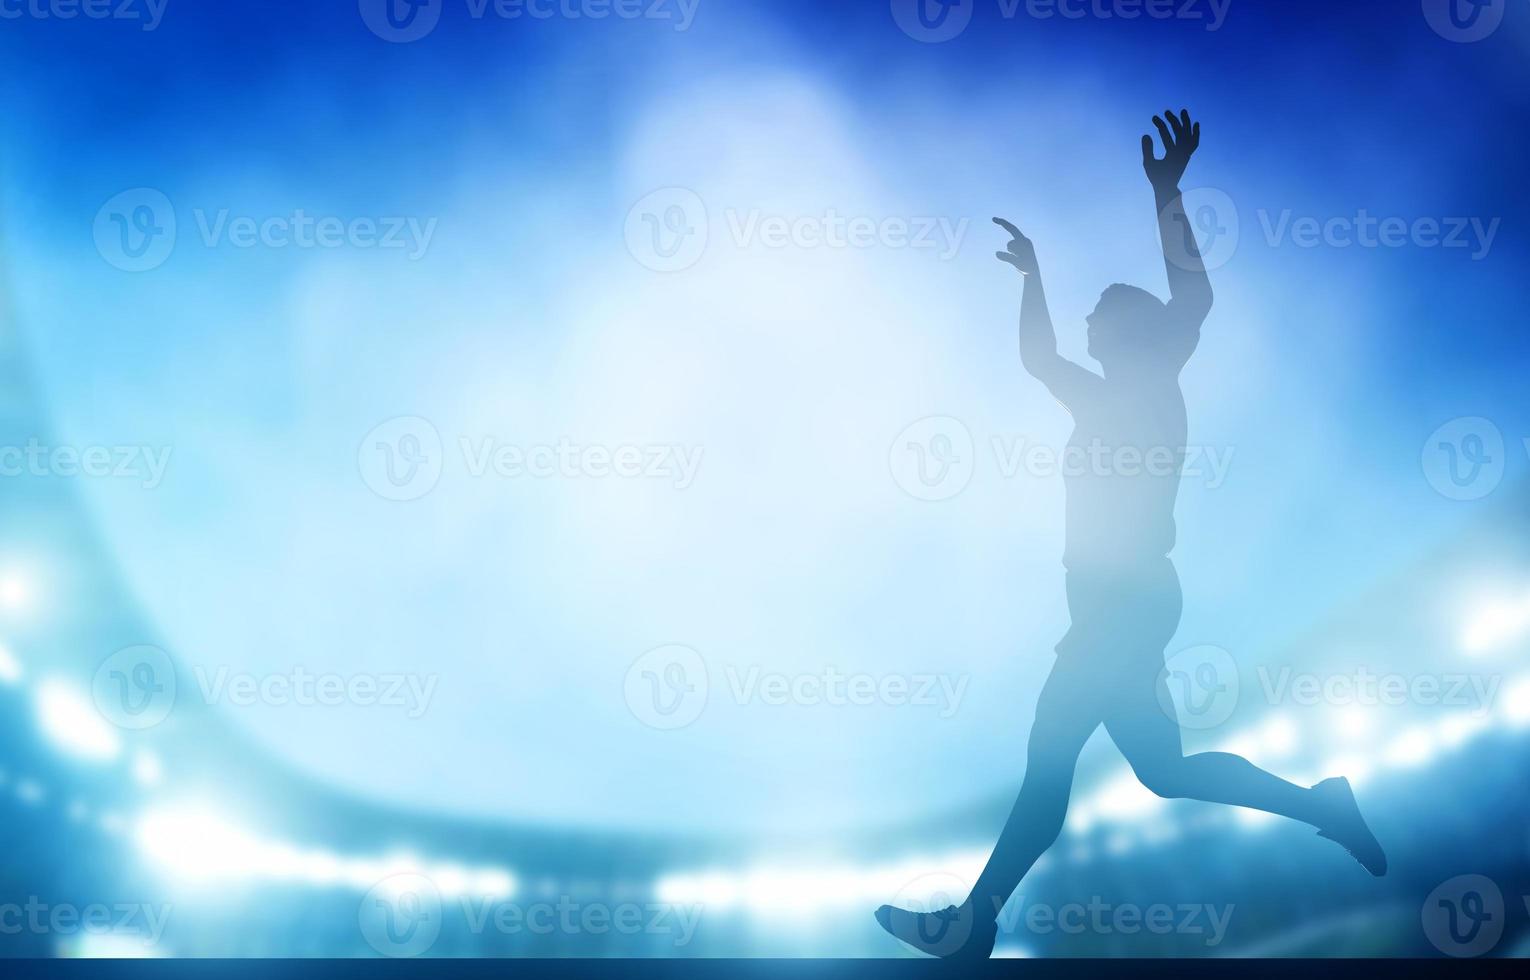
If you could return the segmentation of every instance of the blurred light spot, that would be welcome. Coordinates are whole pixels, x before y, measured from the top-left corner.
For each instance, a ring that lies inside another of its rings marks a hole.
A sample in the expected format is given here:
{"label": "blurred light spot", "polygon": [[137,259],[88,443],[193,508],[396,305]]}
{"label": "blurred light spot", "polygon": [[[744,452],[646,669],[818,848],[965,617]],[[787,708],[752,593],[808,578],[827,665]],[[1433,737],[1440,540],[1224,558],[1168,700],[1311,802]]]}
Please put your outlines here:
{"label": "blurred light spot", "polygon": [[1388,748],[1385,754],[1385,759],[1389,764],[1399,767],[1412,767],[1424,765],[1433,758],[1437,750],[1437,744],[1430,731],[1421,727],[1415,727],[1401,734]]}
{"label": "blurred light spot", "polygon": [[21,664],[9,648],[0,643],[0,683],[11,685],[20,681],[24,672]]}
{"label": "blurred light spot", "polygon": [[708,912],[742,908],[753,914],[788,915],[811,915],[826,911],[870,907],[883,902],[896,902],[908,907],[934,908],[961,902],[987,859],[987,850],[970,850],[933,857],[914,855],[895,862],[870,865],[830,864],[802,866],[764,864],[741,872],[713,868],[691,874],[674,874],[659,879],[653,888],[657,899],[667,904],[705,906]]}
{"label": "blurred light spot", "polygon": [[209,809],[197,807],[152,812],[138,823],[137,842],[142,851],[174,875],[189,878],[236,878],[246,876],[257,870],[257,844],[252,836]]}
{"label": "blurred light spot", "polygon": [[59,955],[66,958],[113,959],[155,958],[165,954],[145,936],[131,933],[118,933],[84,930],[77,935],[66,937],[59,941]]}
{"label": "blurred light spot", "polygon": [[1298,733],[1295,725],[1290,718],[1283,715],[1277,715],[1268,720],[1260,729],[1258,739],[1261,747],[1270,757],[1279,758],[1287,755],[1295,749],[1298,739]]}
{"label": "blurred light spot", "polygon": [[89,699],[72,686],[62,681],[48,680],[41,685],[37,693],[38,720],[44,734],[67,753],[97,761],[106,761],[116,758],[121,749],[121,741],[117,732],[94,708]]}
{"label": "blurred light spot", "polygon": [[425,874],[446,895],[505,898],[514,892],[515,877],[505,868],[471,869],[453,864],[441,864],[424,872],[418,859],[403,853],[380,858],[346,857],[323,848],[300,848],[282,840],[265,839],[237,825],[212,808],[196,803],[152,810],[140,817],[135,834],[140,851],[168,874],[185,880],[224,882],[251,879],[294,881],[318,886],[343,885],[365,891],[403,874]]}
{"label": "blurred light spot", "polygon": [[1374,711],[1359,705],[1352,705],[1339,710],[1335,715],[1334,727],[1344,738],[1357,739],[1367,736],[1375,729]]}
{"label": "blurred light spot", "polygon": [[1373,771],[1373,764],[1363,756],[1357,754],[1337,757],[1329,760],[1322,764],[1319,778],[1345,777],[1352,783],[1357,785],[1368,779]]}
{"label": "blurred light spot", "polygon": [[1502,700],[1502,712],[1504,721],[1511,726],[1517,728],[1530,725],[1530,676],[1515,680],[1504,693]]}
{"label": "blurred light spot", "polygon": [[1446,717],[1437,725],[1436,734],[1442,747],[1452,749],[1458,747],[1476,736],[1489,727],[1491,718],[1486,714],[1461,712]]}
{"label": "blurred light spot", "polygon": [[33,592],[29,578],[20,572],[8,571],[0,574],[0,609],[8,613],[23,611],[30,606]]}
{"label": "blurred light spot", "polygon": [[139,785],[146,787],[153,787],[159,785],[163,779],[163,766],[161,760],[155,753],[145,750],[141,750],[135,754],[132,766],[132,773],[135,780]]}
{"label": "blurred light spot", "polygon": [[1461,645],[1464,651],[1470,654],[1480,654],[1499,649],[1520,638],[1530,629],[1530,594],[1516,599],[1497,599],[1485,601],[1476,607],[1470,615],[1461,637]]}
{"label": "blurred light spot", "polygon": [[1234,818],[1238,824],[1246,829],[1258,829],[1269,825],[1277,819],[1276,815],[1259,810],[1239,807],[1234,809]]}

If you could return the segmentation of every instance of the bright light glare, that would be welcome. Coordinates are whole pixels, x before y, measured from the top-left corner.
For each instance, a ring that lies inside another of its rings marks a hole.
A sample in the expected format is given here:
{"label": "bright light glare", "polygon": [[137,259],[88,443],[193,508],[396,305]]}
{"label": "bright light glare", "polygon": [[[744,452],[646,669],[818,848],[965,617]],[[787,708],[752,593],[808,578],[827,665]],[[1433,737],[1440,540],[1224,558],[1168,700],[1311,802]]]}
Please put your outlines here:
{"label": "bright light glare", "polygon": [[1502,696],[1502,711],[1504,722],[1513,727],[1518,728],[1530,725],[1530,677],[1523,677],[1512,683]]}
{"label": "bright light glare", "polygon": [[1275,815],[1267,812],[1248,808],[1238,807],[1233,810],[1234,818],[1239,825],[1248,829],[1256,829],[1265,827],[1274,823],[1277,819]]}
{"label": "bright light glare", "polygon": [[1374,715],[1372,710],[1360,705],[1352,705],[1344,708],[1337,713],[1334,720],[1334,727],[1344,737],[1350,739],[1360,739],[1370,734],[1374,728]]}
{"label": "bright light glare", "polygon": [[36,697],[38,721],[45,735],[62,749],[70,754],[95,761],[110,761],[122,751],[120,735],[94,708],[89,699],[71,685],[59,680],[49,680],[39,686]]}
{"label": "bright light glare", "polygon": [[702,904],[710,911],[742,907],[753,914],[806,915],[829,909],[847,909],[887,902],[930,908],[961,902],[987,859],[987,851],[971,850],[938,857],[914,856],[892,863],[862,867],[840,864],[812,866],[760,865],[738,873],[714,868],[691,874],[674,874],[657,881],[654,892],[660,901],[677,905]]}
{"label": "bright light glare", "polygon": [[1353,784],[1358,785],[1364,782],[1372,773],[1373,767],[1370,761],[1359,754],[1336,757],[1328,760],[1321,765],[1320,774],[1322,778],[1345,777]]}
{"label": "bright light glare", "polygon": [[1478,605],[1470,615],[1460,641],[1464,651],[1470,654],[1481,654],[1500,649],[1525,636],[1530,630],[1530,593],[1515,599],[1497,599],[1485,601]]}
{"label": "bright light glare", "polygon": [[1488,727],[1491,720],[1487,713],[1459,712],[1441,719],[1436,728],[1436,734],[1442,746],[1446,748],[1456,748],[1470,740]]}
{"label": "bright light glare", "polygon": [[1298,733],[1295,725],[1290,718],[1283,715],[1277,715],[1268,720],[1260,729],[1259,737],[1261,745],[1271,758],[1282,758],[1295,749],[1298,739]]}
{"label": "bright light glare", "polygon": [[174,875],[189,878],[241,878],[255,873],[261,869],[259,843],[249,834],[212,811],[200,808],[153,812],[143,818],[138,825],[137,841],[142,851]]}
{"label": "bright light glare", "polygon": [[470,869],[449,863],[425,868],[413,857],[396,854],[381,858],[345,857],[321,848],[302,849],[284,841],[263,839],[209,807],[195,804],[153,810],[138,821],[136,839],[141,852],[173,877],[196,882],[222,882],[246,880],[283,880],[321,886],[342,885],[366,891],[399,874],[422,874],[431,879],[444,897],[467,896],[507,899],[517,887],[514,875],[502,868]]}
{"label": "bright light glare", "polygon": [[1437,750],[1436,741],[1431,732],[1424,728],[1420,727],[1408,730],[1398,737],[1387,750],[1386,761],[1392,765],[1400,768],[1417,767],[1425,764],[1433,758]]}
{"label": "bright light glare", "polygon": [[29,579],[19,572],[8,571],[0,574],[0,608],[7,612],[16,612],[26,609],[30,604],[33,592]]}
{"label": "bright light glare", "polygon": [[164,955],[163,949],[146,936],[93,931],[83,931],[76,936],[60,940],[60,951],[63,955],[76,958],[126,959],[157,958]]}

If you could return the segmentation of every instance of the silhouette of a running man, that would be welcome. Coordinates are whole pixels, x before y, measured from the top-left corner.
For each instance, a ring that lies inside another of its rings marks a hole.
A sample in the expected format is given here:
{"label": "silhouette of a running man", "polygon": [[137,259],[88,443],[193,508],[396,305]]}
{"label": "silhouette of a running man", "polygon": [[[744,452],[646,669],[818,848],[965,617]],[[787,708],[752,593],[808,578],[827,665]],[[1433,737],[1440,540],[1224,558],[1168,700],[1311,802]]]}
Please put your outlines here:
{"label": "silhouette of a running man", "polygon": [[1361,816],[1347,780],[1333,777],[1307,789],[1278,778],[1236,755],[1216,751],[1186,756],[1166,688],[1164,650],[1179,626],[1183,597],[1171,558],[1176,532],[1173,513],[1187,439],[1186,407],[1177,377],[1194,350],[1214,298],[1201,256],[1187,221],[1178,183],[1200,141],[1200,126],[1184,111],[1153,118],[1165,149],[1159,160],[1151,136],[1142,136],[1143,165],[1154,190],[1171,297],[1167,305],[1139,287],[1110,285],[1088,319],[1088,352],[1102,366],[1099,375],[1059,355],[1033,244],[1011,222],[994,219],[1013,239],[998,256],[1025,277],[1018,335],[1022,364],[1073,416],[1070,452],[1090,451],[1113,464],[1067,468],[1064,565],[1071,627],[1057,647],[1057,660],[1040,695],[1030,736],[1024,782],[997,845],[965,903],[925,914],[883,905],[875,915],[886,930],[915,949],[945,957],[988,957],[995,943],[997,915],[1029,869],[1056,839],[1063,825],[1078,755],[1101,723],[1143,784],[1159,797],[1195,799],[1248,807],[1304,821],[1346,848],[1375,876],[1386,873],[1386,857]]}

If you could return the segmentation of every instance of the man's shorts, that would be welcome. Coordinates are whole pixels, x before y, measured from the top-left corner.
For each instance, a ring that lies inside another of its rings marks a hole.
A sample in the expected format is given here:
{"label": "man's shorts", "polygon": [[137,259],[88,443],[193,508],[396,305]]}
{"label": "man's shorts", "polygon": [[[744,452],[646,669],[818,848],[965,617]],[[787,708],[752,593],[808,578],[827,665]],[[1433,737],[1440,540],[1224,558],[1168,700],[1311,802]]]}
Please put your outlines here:
{"label": "man's shorts", "polygon": [[1069,569],[1066,580],[1066,591],[1072,626],[1055,648],[1060,658],[1079,659],[1103,669],[1145,670],[1161,671],[1164,651],[1178,629],[1184,601],[1178,576],[1171,560],[1165,557],[1126,567]]}

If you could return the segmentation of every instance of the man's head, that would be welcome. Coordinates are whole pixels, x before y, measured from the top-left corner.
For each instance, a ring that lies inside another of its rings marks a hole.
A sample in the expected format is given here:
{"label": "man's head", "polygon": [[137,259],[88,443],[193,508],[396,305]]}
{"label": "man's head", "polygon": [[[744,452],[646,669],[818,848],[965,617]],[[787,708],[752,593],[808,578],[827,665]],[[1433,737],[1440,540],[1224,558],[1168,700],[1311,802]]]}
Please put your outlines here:
{"label": "man's head", "polygon": [[1122,284],[1113,284],[1104,291],[1095,309],[1088,317],[1088,353],[1107,369],[1129,367],[1149,357],[1166,312],[1165,304],[1154,295],[1140,288]]}

